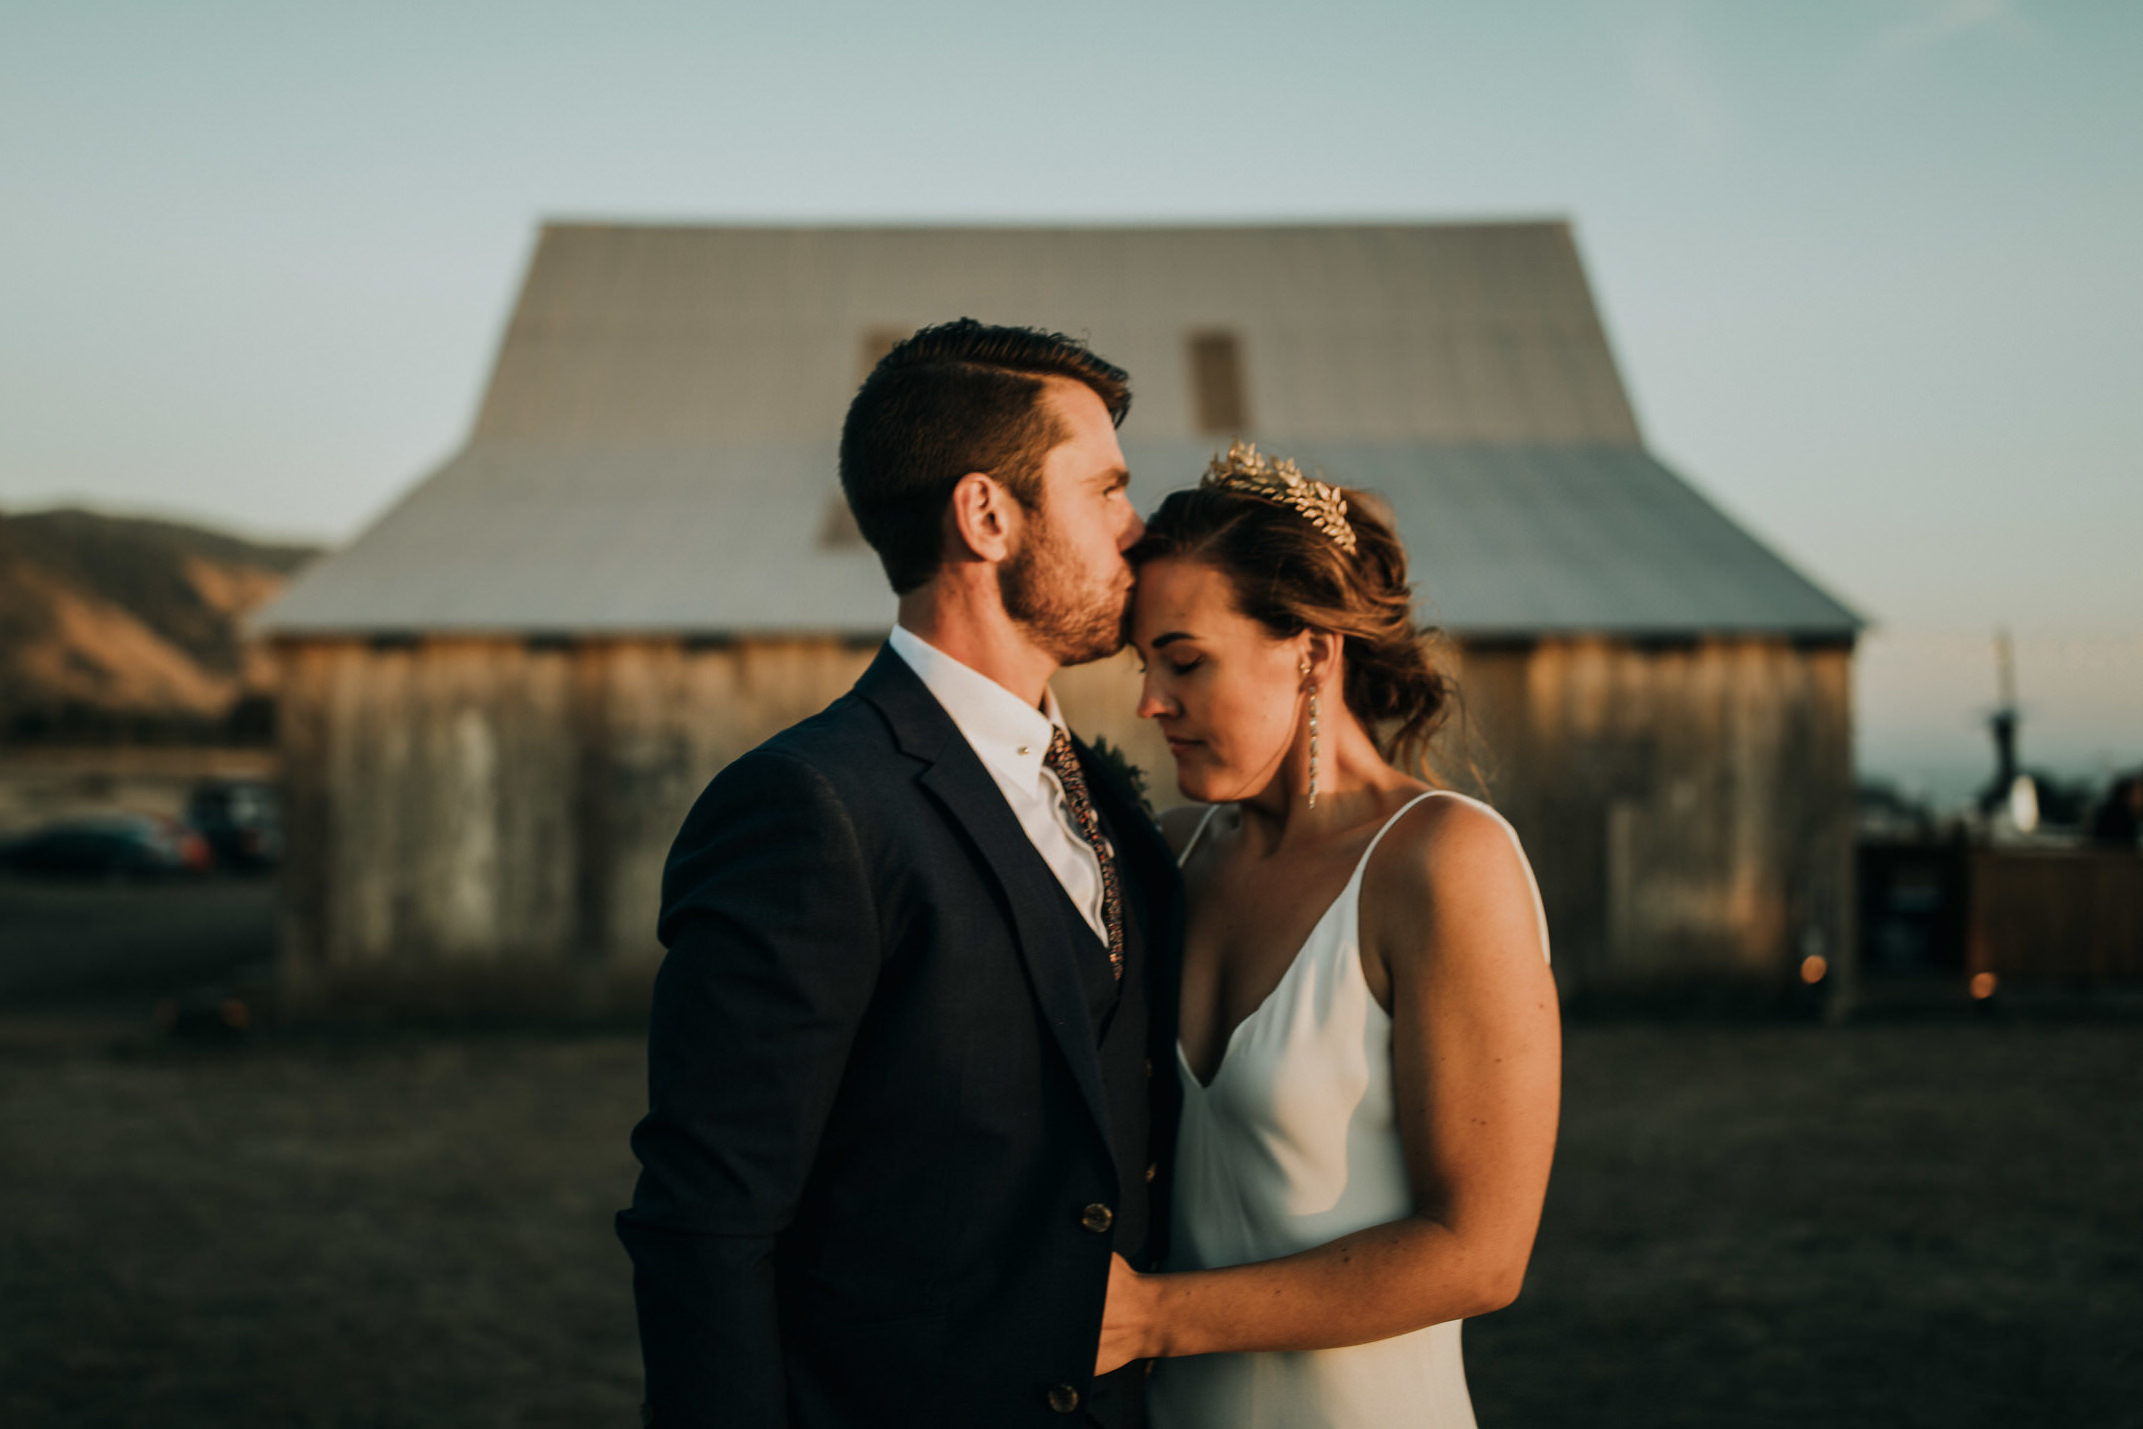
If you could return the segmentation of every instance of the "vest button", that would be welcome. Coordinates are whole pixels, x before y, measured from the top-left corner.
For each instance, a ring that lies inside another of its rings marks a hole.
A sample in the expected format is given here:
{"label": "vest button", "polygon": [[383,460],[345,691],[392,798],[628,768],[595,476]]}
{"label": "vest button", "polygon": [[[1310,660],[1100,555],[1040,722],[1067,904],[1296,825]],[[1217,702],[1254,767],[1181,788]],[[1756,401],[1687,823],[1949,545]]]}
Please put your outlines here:
{"label": "vest button", "polygon": [[1050,1408],[1055,1412],[1061,1414],[1071,1414],[1079,1407],[1080,1397],[1076,1389],[1067,1384],[1057,1384],[1049,1387],[1046,1398]]}
{"label": "vest button", "polygon": [[1144,1180],[1150,1184],[1156,1179],[1157,1173],[1157,1163],[1152,1163],[1146,1168],[1144,1174]]}
{"label": "vest button", "polygon": [[1098,1234],[1108,1232],[1113,1224],[1113,1211],[1107,1206],[1100,1203],[1091,1203],[1084,1208],[1080,1217],[1080,1224],[1087,1230]]}

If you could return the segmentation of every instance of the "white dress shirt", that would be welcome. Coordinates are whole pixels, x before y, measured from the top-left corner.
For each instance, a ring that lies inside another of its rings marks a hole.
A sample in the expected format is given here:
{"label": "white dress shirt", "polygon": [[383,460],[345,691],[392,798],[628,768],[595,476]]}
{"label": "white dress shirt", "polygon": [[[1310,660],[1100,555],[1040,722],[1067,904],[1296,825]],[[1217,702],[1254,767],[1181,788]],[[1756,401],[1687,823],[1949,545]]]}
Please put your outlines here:
{"label": "white dress shirt", "polygon": [[997,785],[1024,831],[1098,938],[1107,943],[1100,869],[1095,852],[1074,824],[1059,780],[1044,764],[1054,728],[1065,727],[1053,691],[1045,690],[1043,709],[1034,708],[996,682],[941,651],[897,624],[888,640],[943,707]]}

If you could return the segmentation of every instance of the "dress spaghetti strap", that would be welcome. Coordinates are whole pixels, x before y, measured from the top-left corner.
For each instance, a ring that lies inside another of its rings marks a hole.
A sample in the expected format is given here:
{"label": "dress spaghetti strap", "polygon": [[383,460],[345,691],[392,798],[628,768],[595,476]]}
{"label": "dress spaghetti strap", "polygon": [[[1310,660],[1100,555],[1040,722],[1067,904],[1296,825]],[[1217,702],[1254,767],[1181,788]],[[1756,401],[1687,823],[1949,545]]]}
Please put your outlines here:
{"label": "dress spaghetti strap", "polygon": [[[1381,840],[1404,815],[1419,803],[1434,797],[1449,797],[1474,806],[1490,816],[1508,838],[1524,870],[1535,913],[1536,928],[1544,959],[1551,960],[1548,923],[1536,876],[1515,830],[1498,810],[1481,800],[1454,790],[1436,789],[1417,795],[1392,816],[1376,834],[1358,864],[1355,873],[1357,884],[1363,877],[1370,857]],[[1360,889],[1354,889],[1358,910]]]}
{"label": "dress spaghetti strap", "polygon": [[1179,868],[1183,867],[1205,832],[1213,817],[1222,806],[1216,803],[1208,806],[1204,815],[1176,859]]}
{"label": "dress spaghetti strap", "polygon": [[[1450,791],[1430,790],[1414,797],[1387,819],[1378,831],[1359,860],[1356,871],[1357,877],[1366,866],[1370,856],[1386,833],[1413,807],[1424,800]],[[1178,867],[1183,866],[1199,843],[1215,815],[1223,805],[1217,803],[1209,806],[1177,858]]]}
{"label": "dress spaghetti strap", "polygon": [[1411,809],[1428,799],[1451,792],[1443,790],[1429,790],[1415,796],[1388,818],[1375,834],[1359,860],[1354,875],[1354,880],[1360,880],[1365,872],[1371,857],[1383,838]]}

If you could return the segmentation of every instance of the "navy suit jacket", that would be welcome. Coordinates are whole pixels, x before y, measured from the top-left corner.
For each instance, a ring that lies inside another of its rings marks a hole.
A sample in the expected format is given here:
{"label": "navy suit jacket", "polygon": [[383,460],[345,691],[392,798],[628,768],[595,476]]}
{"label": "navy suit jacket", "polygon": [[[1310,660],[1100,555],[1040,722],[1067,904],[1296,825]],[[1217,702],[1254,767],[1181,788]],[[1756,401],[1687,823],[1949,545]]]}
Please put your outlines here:
{"label": "navy suit jacket", "polygon": [[[1119,1203],[1104,1091],[1064,895],[973,750],[907,663],[885,648],[849,695],[734,762],[712,781],[687,818],[666,866],[659,934],[668,950],[656,982],[650,1035],[650,1111],[632,1137],[643,1171],[618,1231],[633,1259],[650,1420],[660,1426],[1064,1425],[1065,1389],[1087,1399],[1112,1247],[1086,1208]],[[1154,1188],[1150,1261],[1162,1254],[1167,1224],[1167,1157],[1179,1108],[1173,1056],[1181,900],[1172,857],[1121,778],[1080,751],[1092,790],[1116,829],[1122,875],[1142,880],[1152,909],[1149,957],[1125,974],[1147,980],[1154,1147],[1165,1167]]]}

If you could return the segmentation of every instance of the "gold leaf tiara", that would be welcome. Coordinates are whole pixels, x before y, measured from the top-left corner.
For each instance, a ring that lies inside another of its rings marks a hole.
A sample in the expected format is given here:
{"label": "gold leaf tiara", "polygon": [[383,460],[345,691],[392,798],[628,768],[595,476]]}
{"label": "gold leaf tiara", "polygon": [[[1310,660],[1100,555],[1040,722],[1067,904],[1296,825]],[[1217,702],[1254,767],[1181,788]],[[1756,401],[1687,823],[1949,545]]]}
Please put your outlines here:
{"label": "gold leaf tiara", "polygon": [[1293,460],[1260,456],[1254,443],[1232,441],[1226,457],[1213,457],[1201,482],[1201,487],[1243,493],[1296,511],[1350,555],[1357,550],[1357,538],[1347,518],[1348,506],[1338,487],[1305,477]]}

